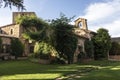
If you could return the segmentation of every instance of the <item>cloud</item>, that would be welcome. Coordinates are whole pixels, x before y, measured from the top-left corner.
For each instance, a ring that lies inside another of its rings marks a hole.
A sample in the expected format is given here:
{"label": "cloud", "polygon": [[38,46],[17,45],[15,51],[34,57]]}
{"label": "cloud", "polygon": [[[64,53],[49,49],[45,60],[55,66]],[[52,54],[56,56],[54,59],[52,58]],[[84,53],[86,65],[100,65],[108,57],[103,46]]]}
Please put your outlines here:
{"label": "cloud", "polygon": [[86,18],[88,21],[88,25],[91,30],[95,31],[101,27],[105,28],[109,30],[111,36],[113,37],[117,37],[119,36],[120,38],[120,31],[119,33],[120,27],[120,0],[108,0],[105,2],[101,2],[93,3],[89,5],[88,6],[85,10],[84,13],[86,14],[82,16],[78,16],[81,17]]}

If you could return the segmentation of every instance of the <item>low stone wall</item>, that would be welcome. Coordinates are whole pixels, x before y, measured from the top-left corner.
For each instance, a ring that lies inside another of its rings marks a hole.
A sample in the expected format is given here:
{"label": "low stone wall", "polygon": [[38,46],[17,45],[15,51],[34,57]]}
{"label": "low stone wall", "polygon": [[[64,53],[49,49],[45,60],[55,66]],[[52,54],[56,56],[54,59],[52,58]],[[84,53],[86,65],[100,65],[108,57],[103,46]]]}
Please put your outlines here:
{"label": "low stone wall", "polygon": [[109,58],[109,60],[116,61],[120,61],[120,55],[110,55]]}
{"label": "low stone wall", "polygon": [[39,59],[38,63],[39,62],[41,64],[50,64],[50,60]]}

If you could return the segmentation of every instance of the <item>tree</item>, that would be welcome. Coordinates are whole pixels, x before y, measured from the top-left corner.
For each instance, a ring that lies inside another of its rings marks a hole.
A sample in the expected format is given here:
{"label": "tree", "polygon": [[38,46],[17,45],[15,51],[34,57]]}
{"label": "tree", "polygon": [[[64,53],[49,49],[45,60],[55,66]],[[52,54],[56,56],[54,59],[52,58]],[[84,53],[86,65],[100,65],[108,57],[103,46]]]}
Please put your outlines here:
{"label": "tree", "polygon": [[53,57],[57,56],[57,52],[53,46],[52,45],[51,39],[53,34],[53,31],[47,22],[43,20],[42,19],[35,16],[23,16],[19,18],[15,21],[22,26],[24,30],[23,37],[23,38],[34,41],[36,43],[34,48],[34,52],[35,56],[38,56],[36,57],[41,58],[51,56],[55,56]]}
{"label": "tree", "polygon": [[54,48],[53,46],[49,45],[49,44],[42,41],[43,42],[36,42],[34,49],[34,53],[36,57],[43,59],[50,59],[52,57],[56,57],[57,56],[57,52]]}
{"label": "tree", "polygon": [[47,22],[46,22],[40,18],[38,18],[35,16],[23,16],[21,17],[16,19],[17,24],[20,24],[24,29],[23,37],[27,39],[29,39],[35,41],[43,41],[44,39],[45,42],[49,42],[50,38],[51,35],[52,37],[51,33],[52,35],[52,31],[50,27]]}
{"label": "tree", "polygon": [[108,30],[101,28],[98,30],[97,31],[97,35],[95,35],[94,39],[93,37],[94,48],[95,52],[94,53],[94,58],[96,59],[107,58],[108,56],[109,51],[111,47],[111,40],[110,36],[108,32]]}
{"label": "tree", "polygon": [[[50,50],[50,48],[53,52],[52,48],[53,49],[59,53],[59,58],[62,58],[67,59],[68,63],[72,63],[74,52],[76,48],[77,44],[77,40],[73,32],[73,28],[75,28],[71,25],[69,23],[71,19],[71,18],[69,19],[63,15],[61,15],[61,17],[56,19],[56,20],[53,19],[50,24],[49,24],[41,19],[33,16],[29,17],[31,16],[26,16],[18,19],[18,23],[22,25],[23,27],[27,32],[24,32],[24,38],[33,40],[34,41],[39,44],[36,44],[37,48],[36,49],[40,47],[45,47],[45,45],[47,45],[46,50]],[[39,54],[40,52],[41,54],[41,50],[44,55],[44,48],[41,48],[37,50]],[[44,46],[43,44],[44,41]]]}
{"label": "tree", "polygon": [[11,42],[11,53],[14,57],[15,55],[16,60],[18,58],[16,57],[22,56],[22,55],[24,51],[24,46],[20,40],[16,38],[14,39],[12,39]]}
{"label": "tree", "polygon": [[14,6],[18,8],[18,10],[25,10],[25,8],[23,4],[23,0],[0,0],[0,9],[2,5],[3,6],[4,4],[4,7],[8,7],[12,8],[12,6]]}
{"label": "tree", "polygon": [[71,63],[73,62],[73,56],[76,49],[77,43],[77,39],[73,32],[73,30],[74,26],[69,24],[69,22],[70,22],[72,18],[68,18],[64,16],[66,15],[62,14],[61,14],[59,19],[58,17],[55,21],[54,18],[51,22],[51,26],[53,27],[54,31],[54,37],[55,35],[54,40],[54,45],[56,49],[57,50],[60,57],[61,58],[63,58],[67,60],[69,65]]}
{"label": "tree", "polygon": [[93,58],[94,56],[94,47],[93,42],[89,40],[85,40],[85,44],[84,42],[85,48],[85,53],[87,58]]}

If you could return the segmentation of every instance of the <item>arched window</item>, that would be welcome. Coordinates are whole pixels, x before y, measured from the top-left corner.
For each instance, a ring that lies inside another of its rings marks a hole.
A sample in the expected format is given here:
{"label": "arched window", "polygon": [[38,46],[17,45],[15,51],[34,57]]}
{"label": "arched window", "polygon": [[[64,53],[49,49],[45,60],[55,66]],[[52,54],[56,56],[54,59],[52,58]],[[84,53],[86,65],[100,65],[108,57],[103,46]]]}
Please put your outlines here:
{"label": "arched window", "polygon": [[10,32],[11,36],[13,33],[13,29],[11,29]]}
{"label": "arched window", "polygon": [[79,27],[82,28],[83,24],[82,26],[82,22],[79,22]]}

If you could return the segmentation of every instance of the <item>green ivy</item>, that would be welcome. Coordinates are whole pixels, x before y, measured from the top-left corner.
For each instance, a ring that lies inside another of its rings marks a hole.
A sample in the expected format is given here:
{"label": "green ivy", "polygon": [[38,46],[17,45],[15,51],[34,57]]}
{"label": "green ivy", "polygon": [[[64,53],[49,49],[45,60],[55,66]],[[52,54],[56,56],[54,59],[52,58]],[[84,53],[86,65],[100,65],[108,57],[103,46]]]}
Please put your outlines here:
{"label": "green ivy", "polygon": [[17,57],[22,56],[22,55],[24,51],[24,46],[20,40],[16,38],[14,39],[12,39],[11,42],[11,55],[15,56],[17,60]]}
{"label": "green ivy", "polygon": [[57,52],[54,47],[53,47],[49,44],[46,43],[42,41],[43,42],[36,42],[34,49],[34,54],[38,56],[36,57],[43,58],[46,56],[48,56],[48,60],[50,56],[57,57],[57,55],[58,57]]}

